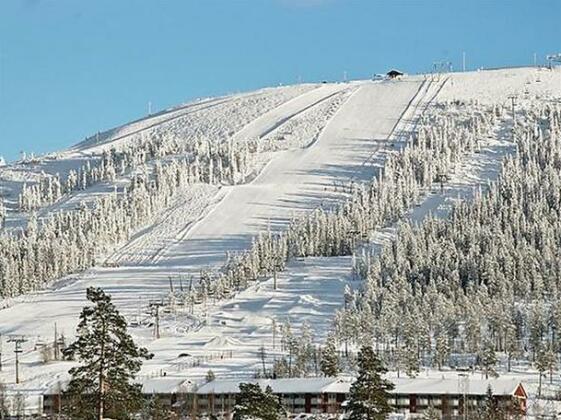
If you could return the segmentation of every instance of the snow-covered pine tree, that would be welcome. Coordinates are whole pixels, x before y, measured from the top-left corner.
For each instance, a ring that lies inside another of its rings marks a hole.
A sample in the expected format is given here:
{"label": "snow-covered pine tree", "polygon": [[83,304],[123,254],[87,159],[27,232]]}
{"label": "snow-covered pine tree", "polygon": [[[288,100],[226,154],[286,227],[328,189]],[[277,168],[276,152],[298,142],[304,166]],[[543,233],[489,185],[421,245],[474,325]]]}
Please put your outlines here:
{"label": "snow-covered pine tree", "polygon": [[483,344],[480,356],[480,364],[483,371],[487,380],[489,376],[493,377],[497,377],[498,375],[495,368],[498,362],[494,344],[491,340],[486,339]]}
{"label": "snow-covered pine tree", "polygon": [[538,396],[541,396],[542,386],[542,378],[545,372],[549,372],[550,376],[550,384],[552,381],[552,373],[555,368],[557,364],[556,354],[549,348],[541,348],[537,355],[536,362],[536,367],[539,373],[539,377]]}
{"label": "snow-covered pine tree", "polygon": [[445,332],[441,332],[436,338],[434,358],[435,363],[439,370],[441,370],[443,365],[447,364],[448,358],[450,354],[450,349],[448,337]]}
{"label": "snow-covered pine tree", "polygon": [[167,420],[175,418],[175,414],[167,408],[163,398],[157,395],[154,395],[148,399],[144,403],[144,407],[138,418],[154,420]]}
{"label": "snow-covered pine tree", "polygon": [[2,381],[0,381],[0,419],[4,420],[8,418],[9,414],[10,414],[8,410],[8,399],[6,389],[6,387]]}
{"label": "snow-covered pine tree", "polygon": [[499,414],[499,409],[496,398],[494,397],[493,392],[491,385],[488,385],[486,392],[484,403],[479,411],[479,418],[483,420],[495,420],[503,417]]}
{"label": "snow-covered pine tree", "polygon": [[380,420],[385,419],[392,410],[389,401],[390,395],[389,393],[394,387],[393,383],[381,377],[387,372],[383,365],[374,352],[371,346],[363,346],[359,352],[358,357],[358,376],[356,380],[352,385],[350,391],[348,409],[349,415],[348,420]]}
{"label": "snow-covered pine tree", "polygon": [[6,210],[3,197],[0,196],[0,229],[4,227],[4,224],[6,216]]}
{"label": "snow-covered pine tree", "polygon": [[401,355],[400,357],[402,361],[406,375],[412,378],[416,377],[419,373],[420,369],[420,364],[419,355],[416,346],[406,344],[400,349]]}
{"label": "snow-covered pine tree", "polygon": [[320,369],[323,374],[328,377],[334,377],[338,375],[340,371],[340,361],[339,354],[336,341],[334,335],[330,334],[327,338],[324,346],[322,347],[321,352]]}
{"label": "snow-covered pine tree", "polygon": [[441,420],[442,418],[441,412],[434,407],[434,405],[429,405],[427,409],[423,411],[421,419],[424,420]]}
{"label": "snow-covered pine tree", "polygon": [[285,411],[281,404],[280,397],[274,395],[271,388],[268,386],[263,391],[258,383],[241,383],[239,386],[240,391],[237,395],[234,410],[233,420],[250,420],[254,419],[267,420],[279,420],[284,417]]}

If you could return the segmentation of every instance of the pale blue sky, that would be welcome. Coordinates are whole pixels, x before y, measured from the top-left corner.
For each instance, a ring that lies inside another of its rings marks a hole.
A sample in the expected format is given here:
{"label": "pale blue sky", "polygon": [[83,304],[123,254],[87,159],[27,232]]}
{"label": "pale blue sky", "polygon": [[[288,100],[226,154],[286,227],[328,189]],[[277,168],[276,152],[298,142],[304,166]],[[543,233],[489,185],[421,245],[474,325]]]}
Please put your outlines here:
{"label": "pale blue sky", "polygon": [[542,61],[546,53],[561,51],[560,0],[276,0],[0,0],[0,155],[13,160],[21,150],[40,153],[66,147],[93,133],[139,117],[146,113],[149,100],[155,110],[198,97],[248,90],[269,85],[294,83],[301,77],[303,81],[340,80],[346,70],[350,78],[365,78],[394,66],[409,72],[428,71],[435,60],[449,60],[460,68],[462,51],[467,51],[468,68],[532,64],[534,51]]}

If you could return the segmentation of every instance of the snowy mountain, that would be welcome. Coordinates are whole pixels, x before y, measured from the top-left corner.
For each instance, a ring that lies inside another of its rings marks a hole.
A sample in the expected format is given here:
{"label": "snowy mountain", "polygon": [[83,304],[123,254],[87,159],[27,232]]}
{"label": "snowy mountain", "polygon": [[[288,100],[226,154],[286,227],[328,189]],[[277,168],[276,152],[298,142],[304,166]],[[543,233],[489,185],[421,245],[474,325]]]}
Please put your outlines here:
{"label": "snowy mountain", "polygon": [[[26,336],[21,362],[23,384],[13,385],[13,355],[5,352],[0,380],[29,395],[29,404],[36,404],[35,395],[65,377],[71,362],[57,361],[42,364],[39,348],[50,344],[55,333],[72,337],[88,286],[100,286],[111,295],[119,310],[127,317],[133,336],[156,356],[143,367],[143,376],[163,372],[200,379],[211,369],[217,376],[252,374],[260,368],[259,348],[265,345],[270,360],[283,358],[287,350],[281,340],[293,334],[312,346],[323,343],[346,303],[363,304],[357,295],[369,273],[390,265],[383,253],[398,235],[397,226],[403,222],[419,223],[432,216],[446,218],[457,203],[478,200],[502,174],[504,158],[514,156],[520,146],[513,137],[512,104],[522,134],[559,106],[561,95],[561,71],[538,68],[523,68],[476,72],[405,76],[399,80],[363,81],[289,86],[191,102],[92,136],[66,150],[0,166],[0,298],[0,334]],[[161,338],[155,338],[148,304],[156,300],[165,304],[161,316]],[[382,262],[371,265],[381,253]],[[371,282],[371,294],[379,292]]]}

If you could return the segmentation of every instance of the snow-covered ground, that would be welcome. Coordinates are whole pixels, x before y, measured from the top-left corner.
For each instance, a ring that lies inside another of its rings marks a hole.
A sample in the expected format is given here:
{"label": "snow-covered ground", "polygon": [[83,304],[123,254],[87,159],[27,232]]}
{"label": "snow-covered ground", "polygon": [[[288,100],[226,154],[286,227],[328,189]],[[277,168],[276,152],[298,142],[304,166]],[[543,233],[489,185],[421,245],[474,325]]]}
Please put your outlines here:
{"label": "snow-covered ground", "polygon": [[[123,311],[136,311],[138,297],[159,295],[169,289],[169,275],[175,278],[193,273],[210,265],[218,265],[225,260],[227,251],[241,250],[249,245],[254,234],[270,225],[278,228],[287,223],[293,213],[314,209],[320,205],[330,205],[346,195],[345,189],[336,186],[348,184],[353,179],[368,179],[373,173],[373,167],[364,163],[365,159],[378,151],[384,145],[402,113],[419,90],[422,81],[416,79],[399,82],[376,83],[364,82],[328,124],[316,142],[304,150],[280,152],[254,181],[245,185],[222,187],[226,191],[225,198],[212,208],[205,217],[185,232],[178,231],[179,236],[170,246],[157,254],[156,262],[139,267],[96,267],[81,275],[71,276],[47,290],[14,299],[13,305],[1,312],[0,329],[3,333],[42,334],[50,336],[54,320],[69,333],[76,323],[79,309],[85,302],[85,289],[90,286],[100,286],[107,290]],[[47,314],[51,322],[45,322],[40,314]],[[63,302],[59,306],[53,302]]]}
{"label": "snow-covered ground", "polygon": [[[342,89],[336,84],[327,86],[310,84],[277,88],[270,88],[250,93],[192,103],[93,136],[64,151],[37,157],[30,157],[0,168],[0,193],[8,210],[5,226],[6,229],[18,228],[24,225],[30,214],[18,212],[18,196],[25,184],[30,185],[50,176],[60,175],[61,180],[65,180],[71,170],[77,171],[89,162],[94,163],[99,161],[103,152],[112,149],[118,150],[138,143],[152,136],[168,137],[172,135],[186,143],[194,142],[201,138],[207,138],[218,143],[227,141],[234,134],[263,115],[280,107],[286,102],[291,103],[294,98],[301,98],[297,103],[302,107],[306,107],[333,93],[337,89]],[[74,209],[82,201],[91,201],[101,194],[111,193],[115,186],[122,187],[130,182],[130,173],[119,177],[113,182],[100,182],[88,188],[64,195],[58,202],[40,209],[38,213],[39,218],[60,210]],[[319,87],[319,95],[314,92]],[[309,100],[307,94],[313,94]]]}
{"label": "snow-covered ground", "polygon": [[553,69],[528,67],[526,68],[517,68],[459,73],[455,73],[439,95],[439,100],[444,101],[454,100],[477,101],[483,104],[510,103],[510,95],[517,95],[517,101],[534,99],[538,98],[542,100],[554,97],[558,98],[561,90],[561,68],[557,67]]}
{"label": "snow-covered ground", "polygon": [[[233,186],[197,186],[176,197],[169,208],[138,233],[112,256],[107,267],[97,267],[62,280],[47,290],[13,299],[6,309],[0,310],[0,331],[2,335],[21,334],[27,337],[22,356],[22,385],[15,388],[12,347],[4,342],[3,367],[0,379],[14,389],[24,390],[36,395],[46,386],[55,382],[70,366],[65,362],[41,363],[39,351],[34,351],[35,344],[51,340],[55,326],[67,336],[72,335],[89,286],[100,286],[112,295],[119,308],[131,319],[143,318],[149,299],[159,297],[182,280],[184,284],[201,269],[218,266],[226,260],[226,253],[247,249],[254,234],[268,228],[282,230],[292,217],[320,206],[331,207],[346,197],[349,184],[369,179],[383,167],[386,152],[406,146],[406,132],[414,126],[415,118],[431,101],[474,100],[491,103],[503,103],[511,92],[527,98],[537,95],[561,98],[561,72],[531,68],[446,75],[436,81],[417,76],[398,81],[366,82],[322,86],[308,89],[276,104],[241,126],[234,135],[237,139],[258,138],[271,141],[294,135],[287,149],[274,152],[259,174],[250,183]],[[351,278],[351,258],[312,258],[293,262],[278,277],[278,290],[273,290],[271,279],[252,286],[229,301],[198,305],[194,315],[179,311],[163,316],[161,340],[152,339],[150,327],[130,328],[133,335],[157,355],[143,367],[142,375],[167,374],[201,377],[211,368],[217,375],[251,374],[258,366],[257,349],[263,345],[272,356],[277,352],[278,343],[273,343],[272,325],[290,321],[296,332],[305,320],[310,323],[319,340],[328,331],[333,314],[342,304],[345,285],[356,287]],[[419,221],[431,213],[444,218],[455,200],[469,198],[475,189],[497,176],[502,157],[514,150],[506,130],[485,141],[481,152],[466,157],[450,181],[443,188],[428,192],[408,216],[411,221]],[[78,148],[100,147],[151,125],[148,120],[137,127],[123,127],[100,138],[91,138]],[[0,176],[21,182],[37,175],[37,171],[26,171],[23,166],[0,172]],[[393,236],[393,226],[372,234],[380,243]],[[201,102],[198,107],[222,104],[226,99]],[[331,111],[333,117],[323,122],[316,116]],[[188,107],[171,112],[196,112]]]}

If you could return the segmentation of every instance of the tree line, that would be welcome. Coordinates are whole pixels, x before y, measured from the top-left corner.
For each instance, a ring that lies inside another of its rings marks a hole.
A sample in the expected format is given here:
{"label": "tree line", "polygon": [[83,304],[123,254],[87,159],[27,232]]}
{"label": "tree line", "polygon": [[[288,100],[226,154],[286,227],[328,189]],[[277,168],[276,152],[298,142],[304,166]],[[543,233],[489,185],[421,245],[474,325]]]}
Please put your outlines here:
{"label": "tree line", "polygon": [[335,325],[339,340],[357,343],[375,343],[375,347],[386,354],[393,367],[400,368],[415,376],[421,365],[445,366],[454,362],[454,356],[467,355],[487,373],[493,373],[498,361],[497,351],[504,355],[507,370],[514,358],[532,360],[541,372],[551,372],[557,364],[561,350],[561,112],[558,106],[543,103],[525,111],[514,132],[517,148],[516,154],[505,158],[497,182],[490,184],[487,193],[477,193],[473,200],[456,205],[447,220],[428,218],[418,226],[402,224],[394,241],[377,256],[358,259],[357,270],[364,281],[362,287],[353,294],[347,309],[337,315]]}

